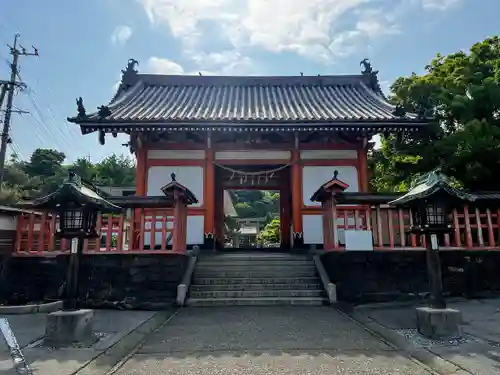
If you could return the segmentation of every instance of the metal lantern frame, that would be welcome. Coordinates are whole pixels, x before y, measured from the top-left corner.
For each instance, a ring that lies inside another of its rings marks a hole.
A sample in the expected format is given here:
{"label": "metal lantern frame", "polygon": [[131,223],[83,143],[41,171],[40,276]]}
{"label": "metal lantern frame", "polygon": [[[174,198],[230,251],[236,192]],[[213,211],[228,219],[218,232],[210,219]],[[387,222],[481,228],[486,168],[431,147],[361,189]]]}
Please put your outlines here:
{"label": "metal lantern frame", "polygon": [[59,219],[59,228],[57,235],[62,238],[73,238],[77,237],[90,238],[95,238],[100,237],[96,230],[97,224],[97,219],[101,211],[96,206],[85,204],[79,204],[72,202],[68,202],[67,204],[61,205],[56,209]]}
{"label": "metal lantern frame", "polygon": [[61,238],[94,238],[99,236],[96,230],[98,215],[102,212],[121,212],[121,208],[106,200],[92,184],[82,181],[81,178],[71,171],[68,177],[58,189],[49,195],[36,199],[32,205],[35,209],[57,213],[59,220],[59,228],[55,234]]}
{"label": "metal lantern frame", "polygon": [[450,232],[452,229],[452,222],[450,218],[454,206],[447,196],[438,197],[437,195],[432,197],[415,202],[409,205],[411,212],[412,225],[409,231],[413,233],[427,231],[437,233]]}

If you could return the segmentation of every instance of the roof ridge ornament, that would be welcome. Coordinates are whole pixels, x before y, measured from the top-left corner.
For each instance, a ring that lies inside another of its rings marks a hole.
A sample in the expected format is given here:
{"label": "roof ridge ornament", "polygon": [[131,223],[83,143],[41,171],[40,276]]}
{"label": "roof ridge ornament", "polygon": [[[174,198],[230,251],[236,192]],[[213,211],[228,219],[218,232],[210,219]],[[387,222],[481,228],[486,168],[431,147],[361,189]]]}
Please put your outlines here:
{"label": "roof ridge ornament", "polygon": [[140,64],[135,58],[130,58],[127,63],[126,68],[121,70],[122,73],[121,82],[118,89],[114,99],[123,91],[125,91],[136,84],[138,80],[138,70],[134,68]]}
{"label": "roof ridge ornament", "polygon": [[368,58],[364,58],[360,63],[360,66],[364,67],[361,73],[361,74],[369,79],[367,83],[370,88],[374,91],[381,94],[383,93],[379,84],[378,77],[379,70],[373,70],[373,68],[369,59]]}
{"label": "roof ridge ornament", "polygon": [[77,108],[78,116],[77,114],[77,119],[86,119],[87,117],[86,110],[83,103],[83,99],[84,98],[80,97],[76,99]]}
{"label": "roof ridge ornament", "polygon": [[64,183],[72,183],[76,185],[81,186],[82,184],[82,180],[80,176],[78,175],[73,171],[69,171],[68,174],[67,178],[64,181]]}
{"label": "roof ridge ornament", "polygon": [[404,117],[406,114],[406,110],[403,104],[399,103],[397,104],[396,104],[392,113],[394,116],[399,117]]}
{"label": "roof ridge ornament", "polygon": [[108,106],[102,105],[99,107],[97,107],[98,111],[98,116],[100,119],[104,119],[110,116],[112,113]]}

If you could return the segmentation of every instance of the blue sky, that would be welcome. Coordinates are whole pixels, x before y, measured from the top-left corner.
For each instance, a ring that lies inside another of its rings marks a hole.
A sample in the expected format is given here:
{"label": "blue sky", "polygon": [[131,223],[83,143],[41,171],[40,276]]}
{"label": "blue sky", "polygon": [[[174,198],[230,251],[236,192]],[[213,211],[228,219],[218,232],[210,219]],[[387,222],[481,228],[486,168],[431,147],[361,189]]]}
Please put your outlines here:
{"label": "blue sky", "polygon": [[423,68],[437,52],[445,54],[468,48],[475,42],[499,33],[500,0],[286,0],[2,0],[0,7],[0,79],[8,79],[7,61],[10,57],[6,43],[11,43],[15,32],[21,33],[21,44],[26,47],[34,45],[40,50],[40,58],[22,57],[20,76],[29,88],[15,97],[16,108],[31,111],[29,115],[15,114],[12,121],[13,150],[26,159],[36,147],[56,148],[66,153],[69,161],[88,155],[94,162],[114,152],[128,154],[128,149],[120,146],[127,138],[112,139],[108,136],[106,146],[99,146],[96,133],[82,137],[77,126],[66,122],[65,118],[76,114],[75,97],[82,96],[88,112],[110,100],[127,59],[133,57],[140,62],[139,71],[172,74],[191,74],[201,71],[205,74],[246,75],[340,74],[360,72],[359,61],[365,57],[370,58],[385,90],[399,76],[422,72]]}

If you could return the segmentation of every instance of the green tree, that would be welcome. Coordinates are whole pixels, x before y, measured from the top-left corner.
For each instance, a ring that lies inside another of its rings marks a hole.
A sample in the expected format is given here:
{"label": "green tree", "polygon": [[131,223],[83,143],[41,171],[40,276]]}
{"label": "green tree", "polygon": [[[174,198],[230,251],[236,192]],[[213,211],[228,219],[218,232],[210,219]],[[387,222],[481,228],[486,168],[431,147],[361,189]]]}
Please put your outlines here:
{"label": "green tree", "polygon": [[86,158],[79,158],[68,168],[84,179],[90,181],[95,181],[97,176],[97,167]]}
{"label": "green tree", "polygon": [[95,166],[97,177],[97,182],[103,185],[130,186],[135,184],[135,166],[132,160],[122,155],[118,156],[114,154],[108,157],[107,157]]}
{"label": "green tree", "polygon": [[447,175],[453,177],[466,188],[472,190],[500,190],[500,180],[495,177],[500,166],[500,39],[495,36],[473,45],[468,53],[461,51],[447,56],[437,55],[425,69],[425,74],[398,78],[391,87],[391,100],[402,105],[406,111],[422,114],[432,114],[435,119],[425,131],[415,133],[383,136],[381,150],[374,150],[370,156],[370,165],[372,174],[371,183],[374,189],[380,191],[408,189],[412,176],[427,172],[440,164]]}
{"label": "green tree", "polygon": [[266,225],[262,231],[258,234],[257,238],[259,241],[263,241],[265,243],[276,243],[280,242],[280,220],[279,218],[275,218]]}
{"label": "green tree", "polygon": [[128,157],[112,155],[95,165],[84,158],[80,158],[70,165],[64,165],[64,154],[56,150],[46,149],[36,149],[28,161],[23,161],[14,155],[7,163],[5,169],[5,178],[0,195],[0,204],[10,204],[21,200],[32,199],[51,191],[61,184],[70,169],[74,171],[82,177],[96,184],[126,186],[135,186],[135,163]]}

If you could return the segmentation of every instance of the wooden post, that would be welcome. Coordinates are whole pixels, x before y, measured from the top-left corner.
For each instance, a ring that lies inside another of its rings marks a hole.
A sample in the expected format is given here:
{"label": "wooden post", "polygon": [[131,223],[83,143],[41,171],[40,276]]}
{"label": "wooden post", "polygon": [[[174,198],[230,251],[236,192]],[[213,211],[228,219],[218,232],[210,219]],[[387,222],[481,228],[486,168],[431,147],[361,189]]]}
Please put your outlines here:
{"label": "wooden post", "polygon": [[333,244],[332,231],[333,231],[332,224],[332,206],[333,200],[328,200],[323,202],[322,201],[323,218],[322,216],[323,226],[323,232],[324,250],[329,250],[333,248]]}
{"label": "wooden post", "polygon": [[172,248],[173,252],[182,254],[186,254],[186,238],[187,216],[187,207],[182,198],[181,193],[176,191],[174,198],[174,220],[173,233]]}

